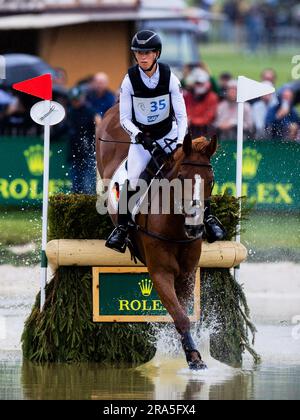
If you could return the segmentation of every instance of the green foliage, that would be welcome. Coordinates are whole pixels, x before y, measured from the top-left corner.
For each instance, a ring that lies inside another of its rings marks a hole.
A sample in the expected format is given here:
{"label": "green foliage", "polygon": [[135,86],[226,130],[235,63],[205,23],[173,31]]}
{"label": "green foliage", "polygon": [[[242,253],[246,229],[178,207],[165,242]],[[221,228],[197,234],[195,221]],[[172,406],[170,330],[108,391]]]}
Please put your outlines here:
{"label": "green foliage", "polygon": [[50,198],[49,213],[49,230],[48,237],[49,241],[53,239],[97,239],[107,237],[113,226],[109,216],[107,215],[103,216],[98,214],[96,210],[96,196],[80,194],[58,194]]}
{"label": "green foliage", "polygon": [[246,348],[253,357],[255,362],[259,362],[260,358],[252,348],[249,340],[248,333],[249,329],[253,337],[253,345],[256,330],[250,319],[250,314],[245,295],[242,288],[234,279],[228,269],[202,269],[201,282],[202,293],[201,300],[201,309],[202,324],[211,331],[210,340],[210,348],[212,357],[233,366],[240,366],[242,362],[242,355]]}
{"label": "green foliage", "polygon": [[26,322],[24,332],[22,337],[24,358],[37,362],[83,362],[92,361],[119,365],[124,363],[137,364],[145,363],[155,355],[155,347],[151,336],[152,328],[150,324],[92,323],[92,277],[89,269],[85,268],[61,267],[48,286],[46,292],[47,299],[43,313],[39,312],[39,294],[32,312]]}
{"label": "green foliage", "polygon": [[227,233],[225,240],[229,241],[233,240],[237,233],[237,228],[240,221],[246,220],[251,208],[247,207],[247,206],[244,198],[241,198],[243,211],[241,217],[239,215],[239,200],[233,196],[229,195],[226,190],[223,196],[213,196],[211,204],[212,212],[217,218],[221,221],[225,228]]}
{"label": "green foliage", "polygon": [[[47,287],[46,293],[47,299],[43,313],[39,312],[39,294],[29,317],[26,322],[22,338],[24,358],[37,362],[99,362],[119,365],[125,363],[137,365],[148,361],[154,356],[156,349],[152,324],[140,323],[92,323],[92,278],[90,269],[81,267],[60,267]],[[202,322],[212,330],[211,338],[212,354],[217,359],[232,365],[240,364],[245,347],[257,359],[255,352],[251,348],[248,338],[248,327],[254,332],[254,328],[248,320],[249,312],[242,289],[231,276],[228,268],[215,270],[204,270],[202,293]],[[96,210],[96,197],[84,195],[65,195],[61,194],[51,198],[49,212],[49,239],[96,239],[105,238],[111,230],[112,224],[108,216],[100,216]],[[212,209],[228,230],[228,241],[234,236],[239,218],[239,207],[238,200],[226,194],[213,198]]]}

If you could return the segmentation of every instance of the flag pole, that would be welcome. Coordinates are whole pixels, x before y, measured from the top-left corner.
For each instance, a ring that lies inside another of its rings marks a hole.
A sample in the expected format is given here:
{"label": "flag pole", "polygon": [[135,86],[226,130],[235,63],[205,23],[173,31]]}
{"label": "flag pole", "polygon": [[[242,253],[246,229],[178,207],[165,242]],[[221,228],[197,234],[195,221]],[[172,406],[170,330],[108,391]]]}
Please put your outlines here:
{"label": "flag pole", "polygon": [[[274,93],[275,89],[271,84],[261,83],[243,76],[239,76],[238,79],[237,93],[238,113],[237,136],[237,153],[236,176],[236,196],[239,200],[239,220],[237,230],[236,240],[239,244],[241,240],[240,231],[241,227],[240,218],[241,220],[242,204],[241,200],[242,194],[242,183],[243,161],[243,143],[244,121],[245,102],[257,98]],[[239,280],[239,266],[234,269],[234,276],[236,280]]]}
{"label": "flag pole", "polygon": [[13,88],[24,93],[43,99],[43,101],[37,103],[31,108],[30,113],[31,117],[36,123],[44,126],[44,160],[43,183],[43,195],[42,218],[42,235],[41,258],[40,285],[40,311],[42,312],[45,302],[46,295],[45,291],[47,282],[47,271],[48,263],[46,253],[47,238],[48,216],[49,186],[49,171],[50,149],[50,126],[60,123],[65,118],[65,110],[62,105],[56,102],[52,101],[52,81],[51,74],[46,74],[13,84]]}
{"label": "flag pole", "polygon": [[[47,269],[48,263],[46,253],[47,238],[48,216],[49,185],[49,167],[50,145],[50,125],[47,121],[44,126],[44,162],[43,185],[43,195],[42,218],[42,236],[41,259],[40,286],[40,311],[42,312],[45,302],[45,291],[47,280]],[[51,101],[46,99],[45,104],[46,113],[50,110],[51,106]]]}
{"label": "flag pole", "polygon": [[[240,198],[242,197],[242,179],[243,157],[243,143],[244,121],[244,102],[238,102],[238,113],[237,136],[237,153],[236,176],[236,196],[239,200],[239,220],[237,228],[236,242],[239,243],[241,242],[241,235],[240,233],[241,225],[240,221],[242,208],[242,203]],[[239,280],[239,265],[234,270],[234,276],[237,281]]]}

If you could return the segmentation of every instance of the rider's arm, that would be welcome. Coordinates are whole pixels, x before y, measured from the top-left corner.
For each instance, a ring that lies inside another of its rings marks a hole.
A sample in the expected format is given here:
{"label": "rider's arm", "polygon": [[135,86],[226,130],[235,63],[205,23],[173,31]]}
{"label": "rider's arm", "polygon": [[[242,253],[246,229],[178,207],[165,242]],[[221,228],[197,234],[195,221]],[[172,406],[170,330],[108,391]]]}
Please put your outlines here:
{"label": "rider's arm", "polygon": [[122,83],[120,93],[120,123],[123,129],[127,132],[130,137],[132,141],[135,141],[136,136],[141,130],[137,126],[133,124],[132,119],[132,101],[133,89],[128,75],[126,75]]}
{"label": "rider's arm", "polygon": [[170,90],[172,103],[178,128],[178,132],[177,137],[178,137],[177,144],[182,144],[187,131],[187,115],[186,108],[181,85],[177,77],[171,72],[170,85]]}

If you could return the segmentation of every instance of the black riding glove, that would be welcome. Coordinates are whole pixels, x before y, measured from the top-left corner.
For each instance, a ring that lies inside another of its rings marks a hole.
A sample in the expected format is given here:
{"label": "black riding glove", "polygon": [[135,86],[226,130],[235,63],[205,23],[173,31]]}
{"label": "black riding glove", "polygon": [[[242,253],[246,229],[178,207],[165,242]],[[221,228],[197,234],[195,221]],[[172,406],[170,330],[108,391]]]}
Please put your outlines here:
{"label": "black riding glove", "polygon": [[140,144],[147,150],[151,153],[153,149],[153,141],[150,136],[147,135],[141,132],[139,132],[136,137],[136,142]]}

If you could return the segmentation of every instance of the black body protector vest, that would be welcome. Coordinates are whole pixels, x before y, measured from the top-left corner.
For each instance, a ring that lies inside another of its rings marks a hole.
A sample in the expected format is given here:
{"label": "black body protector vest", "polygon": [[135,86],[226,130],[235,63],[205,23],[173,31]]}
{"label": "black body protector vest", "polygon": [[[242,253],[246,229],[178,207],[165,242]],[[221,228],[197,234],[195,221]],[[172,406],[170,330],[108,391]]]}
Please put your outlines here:
{"label": "black body protector vest", "polygon": [[153,89],[148,88],[143,82],[140,73],[139,66],[137,65],[129,69],[128,73],[133,89],[134,93],[132,97],[132,122],[144,133],[149,135],[153,140],[157,140],[163,138],[171,131],[174,119],[174,112],[171,101],[171,96],[169,88],[171,73],[170,66],[158,62],[160,75],[159,81],[157,87]]}

